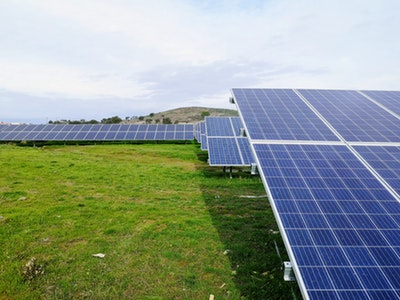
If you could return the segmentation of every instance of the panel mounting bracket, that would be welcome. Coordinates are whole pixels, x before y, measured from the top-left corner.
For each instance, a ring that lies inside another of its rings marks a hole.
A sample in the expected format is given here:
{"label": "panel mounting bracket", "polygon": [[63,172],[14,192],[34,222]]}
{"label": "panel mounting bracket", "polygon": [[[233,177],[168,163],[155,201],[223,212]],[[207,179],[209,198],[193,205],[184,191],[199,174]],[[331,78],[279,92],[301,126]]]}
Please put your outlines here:
{"label": "panel mounting bracket", "polygon": [[294,281],[296,280],[294,274],[292,266],[292,263],[288,261],[286,261],[283,263],[284,275],[284,280],[287,281]]}

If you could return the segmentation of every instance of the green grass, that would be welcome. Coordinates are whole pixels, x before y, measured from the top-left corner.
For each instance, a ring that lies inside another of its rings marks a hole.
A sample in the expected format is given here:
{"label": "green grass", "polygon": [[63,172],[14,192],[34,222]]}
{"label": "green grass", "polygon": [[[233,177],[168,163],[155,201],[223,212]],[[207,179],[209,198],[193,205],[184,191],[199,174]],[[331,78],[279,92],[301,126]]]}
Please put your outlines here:
{"label": "green grass", "polygon": [[[265,192],[260,179],[243,172],[234,173],[233,179],[218,169],[208,167],[197,145],[145,144],[143,145],[49,146],[38,148],[0,145],[0,289],[0,299],[208,299],[211,293],[218,299],[292,299],[292,287],[297,295],[296,284],[284,282],[282,278],[281,261],[275,250],[275,240],[283,253],[283,245],[279,235],[275,234],[277,227],[266,198],[247,198],[240,195],[263,195]],[[37,258],[36,263],[44,268],[44,273],[30,280],[23,275],[24,266],[33,257]],[[91,256],[97,253],[107,254],[103,259]]]}

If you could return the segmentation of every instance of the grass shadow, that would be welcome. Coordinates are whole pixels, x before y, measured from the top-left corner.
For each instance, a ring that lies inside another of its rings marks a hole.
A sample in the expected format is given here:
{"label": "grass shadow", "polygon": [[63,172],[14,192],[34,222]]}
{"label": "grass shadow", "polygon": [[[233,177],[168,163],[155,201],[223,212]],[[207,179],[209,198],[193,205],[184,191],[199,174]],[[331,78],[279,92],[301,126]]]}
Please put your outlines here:
{"label": "grass shadow", "polygon": [[[268,201],[261,179],[257,176],[252,176],[247,170],[237,169],[231,175],[220,168],[210,167],[203,164],[199,165],[204,176],[202,187],[202,193],[213,223],[225,248],[225,254],[229,257],[234,282],[244,299],[302,299],[301,295],[296,282],[285,282],[283,278],[282,261],[288,259],[273,213]],[[199,151],[198,156],[204,162],[204,151]]]}

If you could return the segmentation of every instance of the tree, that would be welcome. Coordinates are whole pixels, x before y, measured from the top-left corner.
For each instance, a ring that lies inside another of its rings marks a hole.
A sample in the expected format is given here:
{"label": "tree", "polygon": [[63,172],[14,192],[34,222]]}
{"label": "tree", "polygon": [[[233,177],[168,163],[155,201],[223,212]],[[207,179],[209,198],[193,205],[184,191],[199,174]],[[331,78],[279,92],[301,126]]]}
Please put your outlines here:
{"label": "tree", "polygon": [[103,118],[101,122],[103,124],[118,124],[122,122],[122,119],[121,118],[117,116],[112,116],[114,117],[107,118]]}
{"label": "tree", "polygon": [[210,116],[210,112],[206,111],[202,112],[201,111],[201,116],[203,120],[206,116]]}
{"label": "tree", "polygon": [[172,122],[170,118],[168,116],[167,118],[163,118],[162,121],[163,124],[172,124]]}

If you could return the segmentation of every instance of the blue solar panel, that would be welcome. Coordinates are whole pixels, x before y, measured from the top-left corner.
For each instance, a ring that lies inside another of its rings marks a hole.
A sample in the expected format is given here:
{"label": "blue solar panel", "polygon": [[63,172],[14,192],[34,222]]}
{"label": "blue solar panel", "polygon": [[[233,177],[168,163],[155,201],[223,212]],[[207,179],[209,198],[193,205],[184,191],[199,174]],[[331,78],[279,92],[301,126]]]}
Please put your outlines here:
{"label": "blue solar panel", "polygon": [[184,131],[184,124],[177,124],[174,126],[174,130],[177,131]]}
{"label": "blue solar panel", "polygon": [[[154,124],[142,124],[138,125],[122,124],[80,124],[72,125],[48,124],[46,125],[24,125],[2,126],[1,130],[0,140],[6,141],[39,140],[43,141],[50,140],[54,141],[75,140],[89,140],[93,141],[98,140],[152,140],[156,139],[161,140],[167,139],[176,140],[190,140],[194,138],[193,133],[193,124],[178,124],[174,125]],[[141,133],[137,134],[139,130]]]}
{"label": "blue solar panel", "polygon": [[176,130],[174,139],[177,140],[184,140],[185,135],[184,132],[185,131],[177,131]]}
{"label": "blue solar panel", "polygon": [[15,140],[25,140],[25,137],[30,133],[26,131],[20,131],[20,132],[14,135],[12,135],[12,139]]}
{"label": "blue solar panel", "polygon": [[154,140],[155,138],[156,132],[154,131],[147,131],[145,137],[146,140]]}
{"label": "blue solar panel", "polygon": [[135,137],[135,140],[145,140],[145,138],[146,132],[141,131],[137,131],[137,133]]}
{"label": "blue solar panel", "polygon": [[115,136],[115,140],[126,140],[126,136],[127,132],[126,130],[121,130],[117,132]]}
{"label": "blue solar panel", "polygon": [[354,146],[355,149],[373,168],[399,195],[400,193],[400,147],[390,146]]}
{"label": "blue solar panel", "polygon": [[233,125],[230,118],[226,117],[206,117],[205,119],[207,136],[210,137],[222,137],[235,136]]}
{"label": "blue solar panel", "polygon": [[356,296],[373,299],[377,294],[400,297],[399,276],[393,271],[400,269],[399,243],[400,231],[400,204],[353,153],[346,145],[310,145],[260,144],[254,143],[254,147],[278,222],[301,285],[311,299],[329,298],[336,299],[344,299]]}
{"label": "blue solar panel", "polygon": [[[210,161],[209,159],[210,165],[219,166],[249,166],[253,161],[249,143],[247,138],[241,137],[239,136],[241,127],[242,129],[243,127],[239,117],[206,117],[205,122],[206,130],[205,139],[208,143],[211,139],[212,146],[208,146]],[[207,150],[203,145],[207,142],[202,142],[202,150]],[[224,152],[226,156],[233,156],[231,157],[224,157]]]}
{"label": "blue solar panel", "polygon": [[164,124],[158,124],[157,129],[157,131],[164,131],[165,133],[167,126]]}
{"label": "blue solar panel", "polygon": [[208,141],[209,160],[209,164],[215,166],[242,166],[243,162],[235,138],[226,138],[212,137],[208,137],[207,143]]}
{"label": "blue solar panel", "polygon": [[388,109],[400,116],[400,91],[361,91],[362,93],[371,98]]}
{"label": "blue solar panel", "polygon": [[240,135],[240,130],[244,127],[239,117],[232,117],[230,118],[231,120],[234,132],[235,137]]}
{"label": "blue solar panel", "polygon": [[74,140],[83,140],[81,141],[85,140],[85,138],[88,132],[86,131],[80,131],[74,136]]}
{"label": "blue solar panel", "polygon": [[199,137],[201,137],[201,148],[202,150],[206,150],[208,149],[207,136],[204,134],[203,134]]}
{"label": "blue solar panel", "polygon": [[324,90],[298,90],[307,100],[337,131],[346,141],[353,142],[400,142],[400,120],[356,91]]}
{"label": "blue solar panel", "polygon": [[88,132],[85,138],[85,140],[96,140],[96,139],[98,132],[99,131],[95,131],[91,132]]}
{"label": "blue solar panel", "polygon": [[[69,132],[65,135],[64,140],[75,140],[75,137],[78,133],[75,131],[71,131]],[[31,139],[29,140],[33,140],[35,139]]]}
{"label": "blue solar panel", "polygon": [[130,140],[135,140],[135,135],[136,137],[137,131],[135,130],[130,129],[132,130],[128,131],[127,132],[125,138],[125,139],[129,141]]}
{"label": "blue solar panel", "polygon": [[237,142],[239,147],[239,150],[241,153],[243,164],[244,165],[250,165],[255,162],[255,161],[252,154],[249,141],[247,138],[237,138]]}
{"label": "blue solar panel", "polygon": [[185,131],[184,138],[184,140],[192,140],[194,139],[194,135],[193,131]]}
{"label": "blue solar panel", "polygon": [[174,140],[175,138],[175,133],[172,131],[166,131],[165,136],[165,140]]}
{"label": "blue solar panel", "polygon": [[165,130],[159,130],[156,132],[155,139],[156,140],[165,140]]}
{"label": "blue solar panel", "polygon": [[338,138],[329,128],[307,105],[293,90],[285,89],[233,89],[232,91],[236,101],[235,101],[246,127],[248,136],[253,140],[291,140],[338,141]]}
{"label": "blue solar panel", "polygon": [[50,133],[46,136],[46,140],[50,140],[51,141],[55,140],[56,135],[57,137],[58,132],[48,132]]}
{"label": "blue solar panel", "polygon": [[107,136],[108,131],[98,131],[96,135],[95,139],[101,141],[105,140],[106,134]]}

